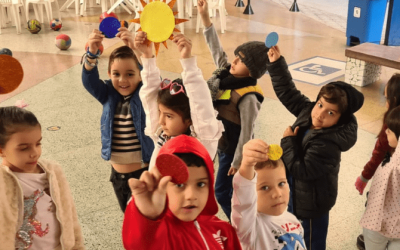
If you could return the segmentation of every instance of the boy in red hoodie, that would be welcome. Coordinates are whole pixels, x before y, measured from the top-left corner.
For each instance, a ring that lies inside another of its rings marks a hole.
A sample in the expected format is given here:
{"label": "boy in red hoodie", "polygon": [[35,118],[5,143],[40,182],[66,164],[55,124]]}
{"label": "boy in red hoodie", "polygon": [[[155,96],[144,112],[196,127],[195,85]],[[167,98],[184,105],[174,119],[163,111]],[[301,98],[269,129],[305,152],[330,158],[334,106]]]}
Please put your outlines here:
{"label": "boy in red hoodie", "polygon": [[188,166],[189,178],[185,183],[173,183],[170,176],[162,177],[155,167],[150,172],[144,171],[139,180],[130,178],[129,183],[132,193],[132,198],[126,209],[122,232],[124,247],[129,250],[134,249],[155,249],[159,250],[174,249],[210,250],[219,249],[240,250],[241,246],[233,227],[228,223],[219,219],[215,215],[218,209],[214,193],[214,172],[213,163],[206,148],[195,138],[185,135],[181,135],[169,140],[161,149],[158,155],[167,154],[178,156]]}

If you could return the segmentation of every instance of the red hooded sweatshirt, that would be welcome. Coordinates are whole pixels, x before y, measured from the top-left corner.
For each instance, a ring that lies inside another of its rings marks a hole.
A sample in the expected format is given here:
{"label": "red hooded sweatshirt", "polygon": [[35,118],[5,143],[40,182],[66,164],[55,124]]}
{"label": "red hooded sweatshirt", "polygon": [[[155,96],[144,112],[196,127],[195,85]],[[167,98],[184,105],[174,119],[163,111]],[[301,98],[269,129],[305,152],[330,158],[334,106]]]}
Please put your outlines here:
{"label": "red hooded sweatshirt", "polygon": [[[126,209],[123,222],[122,235],[124,247],[128,250],[149,250],[153,249],[158,250],[184,250],[188,249],[193,250],[218,250],[222,249],[233,250],[240,250],[241,246],[235,231],[232,226],[228,223],[219,219],[214,215],[218,212],[218,208],[214,194],[214,187],[210,184],[208,200],[205,207],[195,221],[187,222],[182,221],[173,215],[166,203],[166,208],[157,220],[150,220],[143,216],[136,207],[133,197]],[[214,183],[214,170],[213,163],[205,147],[195,138],[184,135],[180,135],[168,141],[161,149],[159,154],[187,153],[192,153],[200,157],[204,160],[210,179],[210,183]]]}

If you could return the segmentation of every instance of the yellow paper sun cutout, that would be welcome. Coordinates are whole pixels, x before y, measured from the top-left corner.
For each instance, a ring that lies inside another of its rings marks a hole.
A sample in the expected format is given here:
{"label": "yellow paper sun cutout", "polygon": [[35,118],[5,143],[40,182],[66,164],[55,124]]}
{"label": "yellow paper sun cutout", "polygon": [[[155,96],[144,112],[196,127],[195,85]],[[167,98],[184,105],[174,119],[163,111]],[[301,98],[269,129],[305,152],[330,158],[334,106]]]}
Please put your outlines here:
{"label": "yellow paper sun cutout", "polygon": [[166,40],[168,39],[172,40],[174,36],[173,37],[173,32],[179,32],[181,31],[174,26],[183,22],[188,21],[187,19],[181,19],[173,17],[179,12],[173,12],[172,8],[177,0],[172,0],[167,5],[165,0],[162,1],[158,0],[152,0],[147,4],[144,0],[140,0],[143,7],[143,11],[139,11],[140,17],[129,21],[140,24],[142,26],[137,31],[143,31],[147,33],[148,45],[150,42],[154,42],[155,51],[157,57],[158,53],[160,44],[161,43],[167,48]]}

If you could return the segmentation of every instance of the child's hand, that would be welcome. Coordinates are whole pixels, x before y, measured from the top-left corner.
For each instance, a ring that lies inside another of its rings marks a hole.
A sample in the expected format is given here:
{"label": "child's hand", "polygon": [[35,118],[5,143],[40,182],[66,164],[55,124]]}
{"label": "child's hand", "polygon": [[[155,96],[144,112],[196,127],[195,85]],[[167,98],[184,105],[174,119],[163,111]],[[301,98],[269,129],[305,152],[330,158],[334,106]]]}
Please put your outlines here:
{"label": "child's hand", "polygon": [[89,52],[93,54],[97,54],[98,51],[100,47],[105,36],[98,30],[96,29],[95,28],[89,36],[88,43],[89,48]]}
{"label": "child's hand", "polygon": [[249,180],[253,180],[255,174],[254,167],[255,166],[257,162],[263,162],[268,160],[268,153],[269,145],[263,141],[259,139],[255,139],[248,141],[243,147],[243,156],[241,164],[239,171],[240,175]]}
{"label": "child's hand", "polygon": [[238,170],[238,169],[233,167],[232,165],[229,170],[227,175],[229,176],[233,175],[231,176],[235,175]]}
{"label": "child's hand", "polygon": [[207,14],[208,16],[208,5],[207,0],[198,0],[197,6],[198,12],[201,15]]}
{"label": "child's hand", "polygon": [[146,58],[152,58],[153,56],[152,46],[152,42],[149,42],[147,39],[147,35],[145,32],[141,31],[137,32],[135,37],[134,40],[134,46],[137,50],[141,52],[143,57]]}
{"label": "child's hand", "polygon": [[116,35],[116,37],[118,37],[123,41],[125,45],[130,47],[133,50],[137,49],[135,47],[134,40],[134,36],[126,27],[122,27],[117,30],[119,31]]}
{"label": "child's hand", "polygon": [[172,41],[176,44],[181,55],[181,58],[190,58],[191,56],[192,43],[190,39],[186,38],[183,34],[179,34],[175,36],[174,37]]}
{"label": "child's hand", "polygon": [[358,177],[357,178],[355,184],[356,189],[358,190],[360,195],[362,195],[365,188],[368,182],[369,181],[365,182],[361,179],[361,176],[360,176]]}
{"label": "child's hand", "polygon": [[280,57],[281,55],[280,50],[278,46],[274,46],[270,48],[268,52],[268,56],[270,63],[277,61]]}
{"label": "child's hand", "polygon": [[288,126],[284,132],[283,137],[284,138],[290,136],[296,136],[298,132],[299,128],[298,125],[293,132],[293,130],[292,130],[291,126]]}
{"label": "child's hand", "polygon": [[151,172],[147,171],[143,172],[139,180],[132,178],[128,181],[132,194],[135,200],[135,203],[140,212],[146,217],[150,219],[155,219],[161,215],[165,208],[166,202],[166,188],[168,183],[172,178],[169,176],[162,177],[157,170],[153,171],[153,169]]}
{"label": "child's hand", "polygon": [[211,26],[212,23],[209,14],[208,5],[207,0],[198,0],[197,6],[198,12],[198,13],[201,17],[204,27],[208,27]]}
{"label": "child's hand", "polygon": [[268,153],[269,145],[262,140],[258,139],[254,139],[249,141],[243,146],[243,156],[242,160],[241,167],[254,167],[257,162],[261,162],[269,160],[268,159]]}

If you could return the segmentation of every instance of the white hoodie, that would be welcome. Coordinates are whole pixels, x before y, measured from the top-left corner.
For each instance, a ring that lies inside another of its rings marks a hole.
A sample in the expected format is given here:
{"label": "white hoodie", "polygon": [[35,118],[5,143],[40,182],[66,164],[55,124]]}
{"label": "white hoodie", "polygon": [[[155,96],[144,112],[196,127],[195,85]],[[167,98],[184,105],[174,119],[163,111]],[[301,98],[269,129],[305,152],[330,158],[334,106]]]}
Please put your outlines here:
{"label": "white hoodie", "polygon": [[306,249],[303,237],[304,233],[302,225],[294,215],[286,211],[281,216],[273,216],[261,213],[257,211],[257,195],[256,188],[257,172],[252,180],[245,179],[238,171],[234,176],[233,182],[232,212],[231,217],[232,225],[235,229],[242,246],[243,250],[289,250],[293,249],[300,250]]}

